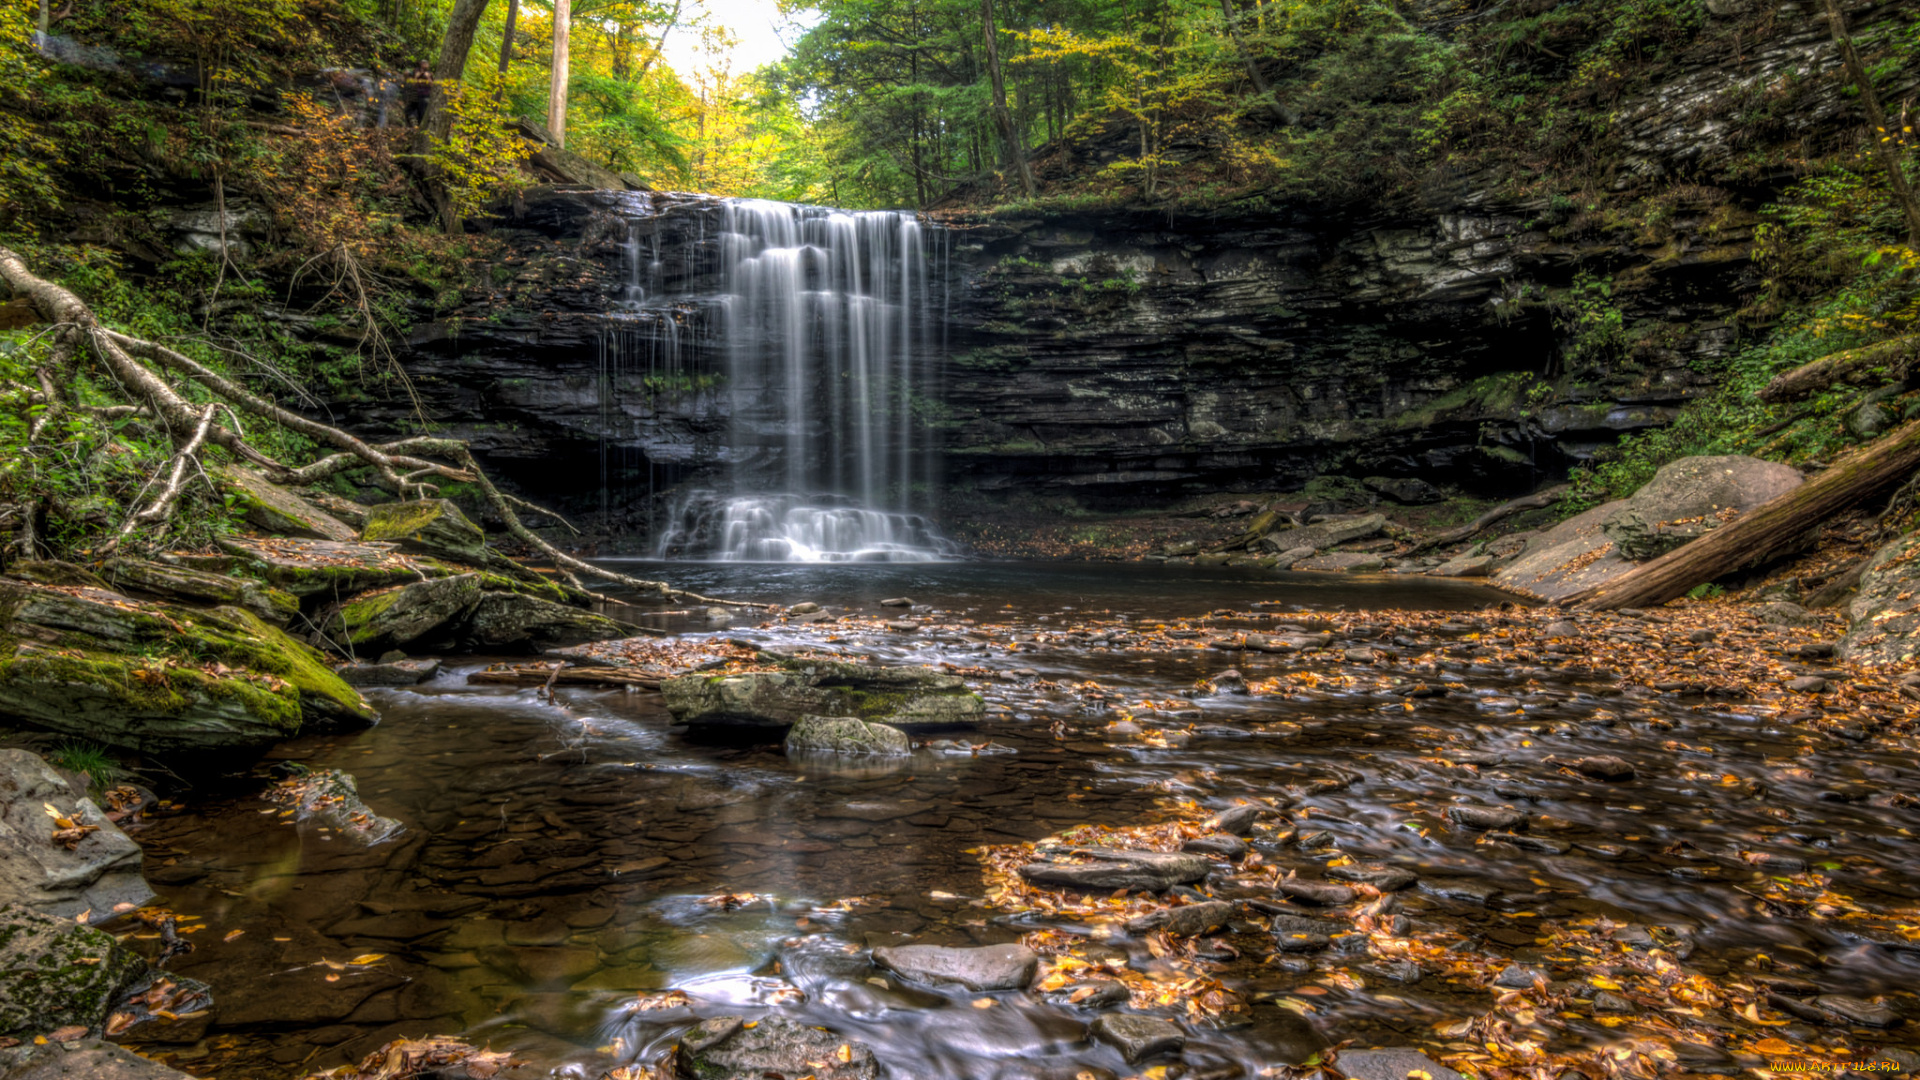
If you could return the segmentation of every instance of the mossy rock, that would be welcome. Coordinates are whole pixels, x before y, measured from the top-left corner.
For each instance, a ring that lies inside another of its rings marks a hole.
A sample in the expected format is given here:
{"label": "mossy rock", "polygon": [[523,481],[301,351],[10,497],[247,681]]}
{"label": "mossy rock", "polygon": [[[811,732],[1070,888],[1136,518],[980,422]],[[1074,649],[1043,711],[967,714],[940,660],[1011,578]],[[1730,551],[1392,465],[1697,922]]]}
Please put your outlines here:
{"label": "mossy rock", "polygon": [[248,567],[273,585],[299,598],[322,594],[345,596],[356,592],[419,580],[422,574],[409,559],[395,551],[392,545],[298,539],[266,540],[255,538],[225,537],[217,541],[224,550],[245,560]]}
{"label": "mossy rock", "polygon": [[785,742],[787,751],[808,751],[887,756],[903,756],[911,753],[911,742],[903,731],[888,724],[851,717],[802,716],[789,730]]}
{"label": "mossy rock", "polygon": [[6,571],[7,576],[43,585],[68,587],[110,589],[109,583],[91,571],[71,563],[54,560],[27,560],[10,564]]}
{"label": "mossy rock", "polygon": [[269,534],[341,541],[352,541],[356,536],[354,529],[306,500],[250,469],[235,465],[225,465],[214,470],[214,476],[236,512],[248,523]]}
{"label": "mossy rock", "polygon": [[146,962],[105,932],[35,911],[17,903],[0,904],[0,1035],[26,1039],[74,1024],[98,1031],[117,998],[147,970]]}
{"label": "mossy rock", "polygon": [[290,594],[250,578],[222,575],[141,559],[113,558],[101,565],[102,576],[118,588],[168,599],[230,605],[239,607],[270,623],[283,626],[299,612],[299,601]]}
{"label": "mossy rock", "polygon": [[518,646],[538,648],[558,648],[629,636],[631,629],[609,618],[557,602],[518,592],[484,592],[467,613],[461,635],[474,645],[491,648]]}
{"label": "mossy rock", "polygon": [[445,499],[425,499],[416,501],[387,503],[369,507],[360,538],[367,541],[396,543],[401,550],[436,556],[476,566],[485,564],[489,559],[485,535],[452,501]]}
{"label": "mossy rock", "polygon": [[406,645],[460,618],[481,596],[480,574],[469,574],[419,581],[356,595],[328,608],[320,619],[315,639],[349,655]]}
{"label": "mossy rock", "polygon": [[[882,1070],[868,1045],[845,1039],[827,1030],[782,1017],[769,1017],[750,1024],[739,1016],[709,1018],[682,1035],[674,1055],[677,1074],[692,1080],[761,1080],[769,1076],[799,1076],[828,1073],[837,1080],[878,1080]],[[831,1062],[831,1070],[821,1068],[819,1062]]]}
{"label": "mossy rock", "polygon": [[903,727],[926,727],[974,724],[984,717],[984,701],[959,678],[924,666],[884,667],[831,659],[796,658],[763,652],[760,660],[778,670],[722,675],[686,675],[662,681],[665,704],[677,720],[691,724],[737,724],[789,727],[806,716],[851,717]]}
{"label": "mossy rock", "polygon": [[159,751],[267,746],[299,732],[304,724],[363,725],[377,718],[365,701],[326,666],[320,654],[249,612],[229,605],[200,610],[159,603],[140,604],[117,594],[91,590],[75,593],[15,582],[0,582],[0,708],[41,727],[136,750]]}

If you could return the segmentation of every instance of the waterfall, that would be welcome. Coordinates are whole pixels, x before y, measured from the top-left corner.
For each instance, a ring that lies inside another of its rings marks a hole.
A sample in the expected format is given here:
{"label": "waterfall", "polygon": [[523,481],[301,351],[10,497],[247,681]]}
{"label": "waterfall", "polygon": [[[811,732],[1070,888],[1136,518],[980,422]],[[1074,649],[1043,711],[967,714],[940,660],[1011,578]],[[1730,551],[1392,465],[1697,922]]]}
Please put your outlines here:
{"label": "waterfall", "polygon": [[[745,561],[923,561],[950,557],[955,550],[923,515],[938,477],[927,425],[914,414],[932,400],[940,315],[928,273],[926,231],[912,213],[848,211],[757,200],[722,201],[712,248],[718,291],[680,299],[705,311],[703,332],[718,365],[717,391],[728,403],[727,481],[718,487],[683,495],[656,534],[658,555]],[[659,254],[635,232],[629,241],[629,282],[625,303],[640,311],[656,311],[663,302]],[[656,319],[646,353],[649,370],[665,355],[678,370],[682,348],[676,336],[667,348]]]}

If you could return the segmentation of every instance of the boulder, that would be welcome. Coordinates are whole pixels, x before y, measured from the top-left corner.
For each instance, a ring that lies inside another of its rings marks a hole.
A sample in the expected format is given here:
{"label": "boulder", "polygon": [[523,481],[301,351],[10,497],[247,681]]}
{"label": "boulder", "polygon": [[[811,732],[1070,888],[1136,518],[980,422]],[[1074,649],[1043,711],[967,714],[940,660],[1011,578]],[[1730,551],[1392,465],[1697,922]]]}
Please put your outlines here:
{"label": "boulder", "polygon": [[1417,478],[1392,478],[1375,476],[1363,478],[1362,484],[1369,489],[1376,492],[1397,503],[1405,505],[1423,505],[1444,501],[1445,495],[1433,485]]}
{"label": "boulder", "polygon": [[1038,953],[1020,944],[1000,944],[978,947],[949,947],[926,945],[912,945],[876,948],[871,952],[874,964],[910,981],[937,986],[956,985],[975,992],[1024,990],[1033,980],[1039,961]]}
{"label": "boulder", "polygon": [[[870,1048],[863,1043],[843,1039],[829,1031],[780,1016],[762,1018],[750,1027],[741,1016],[710,1018],[682,1035],[674,1055],[675,1070],[683,1080],[764,1080],[769,1076],[829,1075],[836,1080],[879,1080],[881,1070]],[[831,1063],[830,1072],[821,1062]]]}
{"label": "boulder", "polygon": [[97,1033],[117,998],[147,971],[146,962],[107,933],[13,903],[0,905],[0,1036],[28,1037],[75,1025]]}
{"label": "boulder", "polygon": [[271,538],[264,539],[228,536],[218,539],[219,547],[248,564],[270,583],[299,598],[322,593],[338,597],[360,591],[417,581],[426,575],[411,560],[397,552],[393,544]]}
{"label": "boulder", "polygon": [[359,539],[370,542],[392,542],[402,551],[435,556],[474,566],[484,565],[490,557],[484,532],[448,499],[424,499],[415,501],[380,504],[369,507]]}
{"label": "boulder", "polygon": [[224,465],[213,469],[214,477],[229,499],[230,505],[246,522],[268,534],[338,541],[350,541],[356,538],[355,530],[310,502],[273,483],[252,469],[237,465]]}
{"label": "boulder", "polygon": [[1492,576],[1497,585],[1543,600],[1557,600],[1613,579],[1633,567],[1630,558],[1650,558],[1670,550],[1720,523],[1722,513],[1748,511],[1796,487],[1802,479],[1790,466],[1737,455],[1685,458],[1667,464],[1634,496],[1595,507],[1532,539],[1522,555]]}
{"label": "boulder", "polygon": [[1297,548],[1307,547],[1317,551],[1374,535],[1384,528],[1387,522],[1385,515],[1377,513],[1329,519],[1318,523],[1268,534],[1259,543],[1277,553]]}
{"label": "boulder", "polygon": [[1302,546],[1286,549],[1274,558],[1271,568],[1277,570],[1289,570],[1302,560],[1312,557],[1315,553],[1311,547]]}
{"label": "boulder", "polygon": [[788,751],[819,751],[839,753],[902,756],[911,753],[911,744],[906,734],[899,729],[883,723],[865,721],[855,717],[802,716],[789,730],[784,744]]}
{"label": "boulder", "polygon": [[185,567],[134,558],[116,557],[107,561],[101,568],[102,575],[114,588],[131,593],[150,595],[164,599],[239,607],[272,624],[282,626],[299,613],[299,601],[290,594],[250,578],[209,573]]}
{"label": "boulder", "polygon": [[1160,1053],[1177,1053],[1184,1048],[1186,1039],[1182,1028],[1169,1021],[1153,1017],[1123,1014],[1109,1014],[1096,1018],[1089,1026],[1088,1032],[1090,1040],[1114,1047],[1131,1066]]}
{"label": "boulder", "polygon": [[409,659],[387,660],[383,657],[379,662],[366,661],[349,663],[336,668],[336,673],[351,687],[385,687],[418,685],[434,677],[439,671],[441,663],[438,659]]}
{"label": "boulder", "polygon": [[609,618],[550,600],[517,592],[484,592],[465,613],[459,632],[464,639],[475,645],[491,648],[516,646],[540,649],[575,646],[589,642],[628,637],[631,631],[628,627]]}
{"label": "boulder", "polygon": [[63,590],[0,579],[0,630],[11,643],[0,655],[0,708],[39,726],[135,750],[152,751],[263,747],[298,733],[305,726],[365,725],[378,718],[364,699],[328,668],[319,653],[235,606],[195,609],[170,604],[137,602],[119,594],[83,589]]}
{"label": "boulder", "polygon": [[1847,610],[1850,626],[1838,645],[1838,655],[1845,659],[1874,665],[1907,663],[1920,654],[1920,572],[1920,532],[1913,532],[1884,546],[1872,556],[1862,574],[1857,593]]}
{"label": "boulder", "polygon": [[[20,749],[0,749],[0,903],[17,903],[36,911],[68,919],[90,911],[107,918],[119,904],[142,905],[155,895],[141,876],[141,850],[89,799],[76,796],[65,780],[38,756]],[[54,838],[59,826],[45,810],[51,805],[77,827],[93,829],[72,840],[72,847]]]}
{"label": "boulder", "polygon": [[313,641],[350,654],[404,646],[463,616],[481,596],[481,585],[478,573],[450,577],[425,580],[358,594],[328,607],[319,618]]}
{"label": "boulder", "polygon": [[958,677],[923,666],[884,667],[824,658],[791,658],[763,652],[760,659],[777,670],[729,674],[692,674],[663,680],[662,690],[667,708],[678,721],[691,724],[732,724],[790,726],[807,715],[853,717],[904,727],[977,723],[984,715],[984,702]]}
{"label": "boulder", "polygon": [[20,1046],[0,1051],[0,1075],[10,1080],[194,1080],[189,1075],[116,1045],[93,1038],[63,1042],[24,1043]]}

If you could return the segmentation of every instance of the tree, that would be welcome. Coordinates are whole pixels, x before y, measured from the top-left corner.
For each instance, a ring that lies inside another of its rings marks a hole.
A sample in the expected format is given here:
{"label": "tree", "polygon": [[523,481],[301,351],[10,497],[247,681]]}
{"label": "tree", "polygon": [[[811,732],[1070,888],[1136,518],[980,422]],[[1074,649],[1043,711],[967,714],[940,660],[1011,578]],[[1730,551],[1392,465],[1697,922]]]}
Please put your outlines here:
{"label": "tree", "polygon": [[549,131],[556,146],[564,146],[565,140],[568,79],[568,53],[571,18],[571,0],[554,0],[553,53],[551,82],[547,114]]}
{"label": "tree", "polygon": [[1025,194],[1030,198],[1036,194],[1034,180],[1027,158],[1025,138],[1008,107],[1003,75],[997,48],[993,0],[981,0],[981,17],[985,59],[992,86],[994,119],[1002,137],[1007,164],[1018,173]]}
{"label": "tree", "polygon": [[447,110],[447,88],[462,79],[469,54],[488,0],[455,0],[434,69],[435,86],[422,126],[423,131],[432,137],[445,141],[452,119]]}

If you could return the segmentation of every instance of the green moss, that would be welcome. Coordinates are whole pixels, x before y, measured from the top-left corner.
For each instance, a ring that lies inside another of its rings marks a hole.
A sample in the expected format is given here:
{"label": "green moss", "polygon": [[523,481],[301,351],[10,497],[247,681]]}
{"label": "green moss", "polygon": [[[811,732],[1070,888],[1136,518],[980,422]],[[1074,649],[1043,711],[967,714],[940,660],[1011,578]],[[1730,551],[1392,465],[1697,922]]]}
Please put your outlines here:
{"label": "green moss", "polygon": [[413,502],[382,504],[369,508],[367,521],[362,531],[363,540],[371,541],[394,540],[411,536],[426,528],[442,516],[442,504],[432,499]]}
{"label": "green moss", "polygon": [[1521,407],[1534,376],[1524,372],[1500,372],[1473,381],[1425,404],[1393,417],[1391,423],[1393,427],[1404,430],[1430,427],[1451,414],[1460,414],[1467,417],[1508,415]]}

